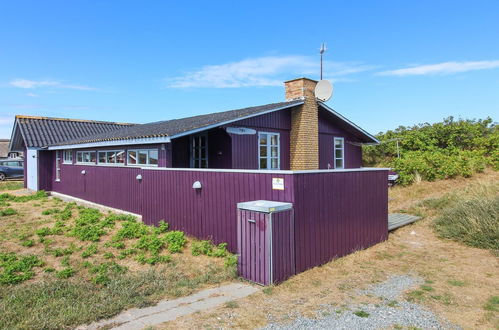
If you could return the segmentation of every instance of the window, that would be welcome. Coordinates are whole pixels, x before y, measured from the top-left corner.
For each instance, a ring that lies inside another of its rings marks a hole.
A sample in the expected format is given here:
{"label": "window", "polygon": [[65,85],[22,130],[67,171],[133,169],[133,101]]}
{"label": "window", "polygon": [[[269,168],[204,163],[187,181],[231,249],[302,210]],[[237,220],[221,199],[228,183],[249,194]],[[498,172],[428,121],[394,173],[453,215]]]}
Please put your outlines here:
{"label": "window", "polygon": [[191,168],[208,168],[208,137],[205,133],[201,135],[193,136],[190,138],[191,146]]}
{"label": "window", "polygon": [[344,138],[340,137],[335,137],[334,140],[334,159],[335,169],[343,169],[344,167]]}
{"label": "window", "polygon": [[10,152],[8,156],[8,158],[17,158],[19,157],[19,153],[17,152]]}
{"label": "window", "polygon": [[63,153],[63,163],[66,164],[72,164],[73,162],[73,151],[71,150],[64,150]]}
{"label": "window", "polygon": [[124,165],[125,157],[125,151],[123,150],[114,150],[112,151],[98,151],[98,164],[123,165]]}
{"label": "window", "polygon": [[158,149],[136,149],[134,150],[128,150],[128,156],[127,163],[128,165],[137,166],[143,165],[148,166],[158,166]]}
{"label": "window", "polygon": [[56,152],[56,177],[55,181],[60,181],[60,152],[58,149]]}
{"label": "window", "polygon": [[265,169],[276,170],[280,169],[280,158],[279,133],[269,133],[259,132],[259,169]]}
{"label": "window", "polygon": [[94,151],[77,151],[77,154],[76,159],[77,163],[86,164],[95,164],[96,160],[96,152]]}

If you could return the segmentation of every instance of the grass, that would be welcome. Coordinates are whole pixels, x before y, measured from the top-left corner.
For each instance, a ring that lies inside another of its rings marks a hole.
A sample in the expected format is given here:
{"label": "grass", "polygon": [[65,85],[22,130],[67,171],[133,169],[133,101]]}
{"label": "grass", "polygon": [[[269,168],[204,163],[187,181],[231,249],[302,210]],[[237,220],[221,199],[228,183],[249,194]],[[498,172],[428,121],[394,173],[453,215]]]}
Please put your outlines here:
{"label": "grass", "polygon": [[369,317],[370,314],[362,310],[354,312],[354,316],[355,314],[356,316],[365,318]]}
{"label": "grass", "polygon": [[182,232],[169,230],[167,223],[163,221],[156,227],[147,226],[128,215],[111,214],[50,198],[43,191],[32,195],[0,194],[0,202],[9,204],[7,208],[0,208],[3,212],[10,208],[14,211],[0,220],[0,314],[2,318],[0,329],[39,328],[55,329],[70,328],[114,315],[127,308],[146,306],[168,297],[178,297],[192,293],[210,284],[215,284],[233,280],[235,272],[234,256],[225,250],[222,259],[202,254],[194,257],[190,246],[195,242]]}
{"label": "grass", "polygon": [[496,312],[499,312],[499,296],[493,296],[491,297],[490,297],[484,307],[485,310]]}
{"label": "grass", "polygon": [[5,191],[18,190],[24,188],[24,184],[23,181],[2,181],[4,182],[0,182],[0,191]]}

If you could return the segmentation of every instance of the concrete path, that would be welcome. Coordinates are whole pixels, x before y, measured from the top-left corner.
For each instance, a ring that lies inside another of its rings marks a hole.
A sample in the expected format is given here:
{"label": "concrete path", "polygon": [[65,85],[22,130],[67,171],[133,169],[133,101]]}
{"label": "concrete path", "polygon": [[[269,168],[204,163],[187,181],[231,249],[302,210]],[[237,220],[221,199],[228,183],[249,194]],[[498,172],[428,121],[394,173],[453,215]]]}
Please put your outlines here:
{"label": "concrete path", "polygon": [[226,302],[245,297],[260,290],[256,287],[240,283],[235,283],[211,289],[207,289],[186,297],[179,298],[174,300],[166,300],[160,301],[157,305],[145,308],[136,308],[125,311],[113,318],[78,327],[77,330],[98,329],[102,327],[124,330],[134,330],[156,325],[176,319],[176,318],[216,307]]}

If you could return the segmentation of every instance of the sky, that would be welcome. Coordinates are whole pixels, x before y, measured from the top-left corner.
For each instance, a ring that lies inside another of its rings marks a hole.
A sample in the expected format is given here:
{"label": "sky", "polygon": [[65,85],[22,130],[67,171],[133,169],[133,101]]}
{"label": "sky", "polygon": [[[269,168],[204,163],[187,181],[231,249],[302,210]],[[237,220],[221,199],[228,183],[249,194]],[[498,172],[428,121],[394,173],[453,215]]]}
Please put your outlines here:
{"label": "sky", "polygon": [[327,104],[371,133],[424,122],[437,122],[448,116],[459,118],[499,118],[499,1],[434,1],[255,1],[50,1],[0,0],[0,138],[10,138],[15,114],[139,123],[157,121],[284,101],[283,81],[304,76],[318,80],[320,76],[319,48],[323,41],[327,46],[324,61],[324,78],[333,82],[334,94]]}

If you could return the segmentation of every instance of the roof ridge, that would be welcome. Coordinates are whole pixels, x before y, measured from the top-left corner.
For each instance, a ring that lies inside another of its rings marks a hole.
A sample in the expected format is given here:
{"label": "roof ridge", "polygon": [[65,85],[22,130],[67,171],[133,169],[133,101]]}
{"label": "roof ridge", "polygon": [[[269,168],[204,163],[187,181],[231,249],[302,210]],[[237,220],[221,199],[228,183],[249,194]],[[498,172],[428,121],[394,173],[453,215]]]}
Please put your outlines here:
{"label": "roof ridge", "polygon": [[54,117],[36,116],[28,115],[16,115],[15,118],[18,119],[28,119],[49,120],[65,121],[80,122],[96,123],[111,124],[122,125],[126,126],[135,125],[137,124],[131,123],[125,123],[106,121],[91,120],[79,119],[64,118]]}

